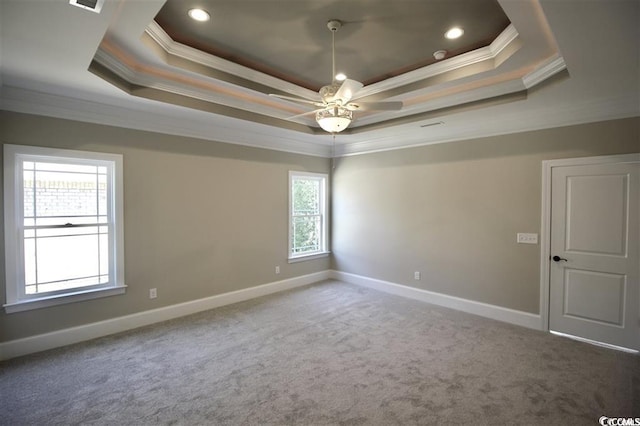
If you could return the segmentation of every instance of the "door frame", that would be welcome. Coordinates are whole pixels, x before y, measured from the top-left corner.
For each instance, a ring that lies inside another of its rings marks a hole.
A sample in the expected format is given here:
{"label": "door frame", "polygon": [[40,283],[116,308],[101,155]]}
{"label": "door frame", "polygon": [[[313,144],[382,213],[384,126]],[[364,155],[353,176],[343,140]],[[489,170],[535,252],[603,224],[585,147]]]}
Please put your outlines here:
{"label": "door frame", "polygon": [[628,154],[601,156],[546,160],[542,161],[542,214],[541,223],[540,246],[541,253],[540,260],[540,306],[541,330],[545,331],[549,331],[549,317],[550,275],[551,211],[551,178],[553,167],[622,163],[631,163],[640,162],[640,153]]}

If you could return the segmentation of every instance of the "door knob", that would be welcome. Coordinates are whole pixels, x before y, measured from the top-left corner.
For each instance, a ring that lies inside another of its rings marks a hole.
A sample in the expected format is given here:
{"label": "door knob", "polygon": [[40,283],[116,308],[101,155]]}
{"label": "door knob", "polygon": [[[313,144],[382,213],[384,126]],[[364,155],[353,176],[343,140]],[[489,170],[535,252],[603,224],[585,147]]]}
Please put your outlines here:
{"label": "door knob", "polygon": [[562,261],[566,261],[564,262],[568,261],[568,260],[559,256],[555,255],[552,258],[553,261],[557,262]]}

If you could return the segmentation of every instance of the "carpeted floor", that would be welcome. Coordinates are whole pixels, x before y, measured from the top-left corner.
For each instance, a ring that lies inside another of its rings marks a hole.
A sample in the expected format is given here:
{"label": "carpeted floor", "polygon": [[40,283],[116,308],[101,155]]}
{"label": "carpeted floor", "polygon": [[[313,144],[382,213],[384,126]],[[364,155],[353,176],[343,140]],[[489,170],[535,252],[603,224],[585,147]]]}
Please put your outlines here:
{"label": "carpeted floor", "polygon": [[335,281],[331,281],[245,302],[113,336],[0,363],[0,423],[4,425],[92,424],[107,425],[229,425],[298,424],[303,425],[356,424],[376,425],[447,424],[597,425],[599,417],[640,417],[640,357],[597,347]]}

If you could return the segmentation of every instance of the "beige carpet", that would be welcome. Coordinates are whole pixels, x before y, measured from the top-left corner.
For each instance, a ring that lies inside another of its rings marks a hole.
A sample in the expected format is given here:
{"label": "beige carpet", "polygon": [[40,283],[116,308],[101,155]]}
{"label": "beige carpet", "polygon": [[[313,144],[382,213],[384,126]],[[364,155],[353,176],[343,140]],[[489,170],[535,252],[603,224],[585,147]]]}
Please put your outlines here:
{"label": "beige carpet", "polygon": [[0,423],[4,425],[90,424],[111,425],[230,425],[297,424],[304,425],[354,424],[375,425],[450,424],[597,425],[599,417],[640,417],[640,358],[534,331],[342,283],[327,282],[226,307],[110,337],[0,363]]}

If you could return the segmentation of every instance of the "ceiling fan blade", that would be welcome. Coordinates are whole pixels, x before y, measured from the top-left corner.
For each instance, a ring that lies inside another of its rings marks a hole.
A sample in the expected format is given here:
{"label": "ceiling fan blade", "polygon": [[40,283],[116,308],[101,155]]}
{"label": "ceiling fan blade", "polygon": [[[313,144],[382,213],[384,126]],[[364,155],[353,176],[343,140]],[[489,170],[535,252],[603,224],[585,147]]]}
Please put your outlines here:
{"label": "ceiling fan blade", "polygon": [[394,111],[401,110],[403,106],[403,102],[399,101],[392,102],[355,102],[347,104],[345,108],[355,111]]}
{"label": "ceiling fan blade", "polygon": [[269,96],[270,96],[282,99],[299,103],[311,105],[319,107],[324,107],[325,105],[324,103],[316,101],[312,101],[305,99],[286,96],[282,95],[274,94],[269,94]]}
{"label": "ceiling fan blade", "polygon": [[321,109],[318,109],[310,111],[296,115],[289,117],[287,117],[287,120],[290,120],[302,117],[311,115],[315,115],[316,113],[317,112],[323,109],[324,108],[319,108]]}
{"label": "ceiling fan blade", "polygon": [[343,105],[348,103],[355,93],[361,89],[364,85],[360,82],[354,80],[346,79],[342,84],[338,90],[333,97],[333,100],[340,100]]}

